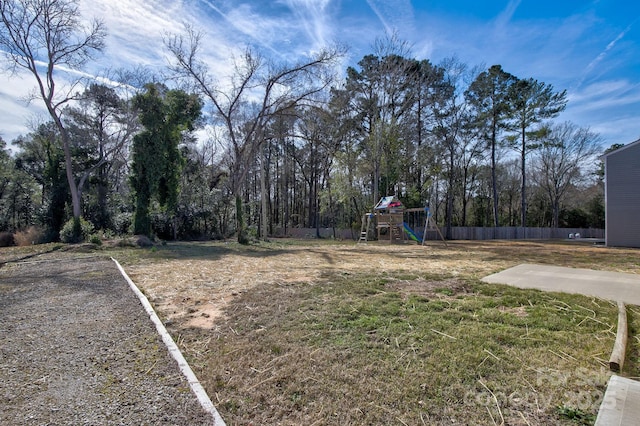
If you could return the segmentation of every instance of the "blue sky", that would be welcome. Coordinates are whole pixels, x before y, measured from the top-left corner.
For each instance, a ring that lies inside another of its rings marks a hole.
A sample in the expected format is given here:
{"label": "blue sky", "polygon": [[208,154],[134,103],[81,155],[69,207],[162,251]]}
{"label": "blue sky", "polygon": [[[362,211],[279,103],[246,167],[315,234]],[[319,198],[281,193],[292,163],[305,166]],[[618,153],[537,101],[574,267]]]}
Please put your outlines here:
{"label": "blue sky", "polygon": [[[251,44],[276,60],[294,60],[335,41],[350,47],[343,67],[355,64],[365,55],[373,52],[373,43],[387,32],[394,32],[411,46],[412,56],[437,63],[453,55],[470,66],[500,64],[507,71],[521,78],[531,77],[553,85],[556,90],[568,90],[569,105],[558,120],[568,120],[599,133],[606,146],[616,143],[628,143],[640,138],[640,2],[616,0],[527,0],[495,1],[460,0],[272,0],[81,0],[81,10],[85,18],[96,17],[104,19],[109,33],[106,50],[86,71],[97,75],[102,69],[144,65],[159,73],[168,62],[161,38],[167,32],[179,32],[186,21],[205,32],[204,55],[221,78],[230,72],[231,57]],[[17,76],[0,86],[0,133],[7,142],[27,131],[26,123],[44,111],[36,100],[28,106],[19,100],[34,86],[29,76]]]}

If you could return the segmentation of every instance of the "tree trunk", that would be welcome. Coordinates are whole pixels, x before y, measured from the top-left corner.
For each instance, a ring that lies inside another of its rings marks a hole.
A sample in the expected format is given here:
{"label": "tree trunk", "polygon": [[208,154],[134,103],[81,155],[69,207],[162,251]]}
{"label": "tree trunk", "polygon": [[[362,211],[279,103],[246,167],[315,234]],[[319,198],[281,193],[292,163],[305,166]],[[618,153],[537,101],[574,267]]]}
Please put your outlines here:
{"label": "tree trunk", "polygon": [[239,190],[238,190],[235,196],[236,214],[236,219],[237,239],[238,243],[245,245],[249,243],[246,233],[245,224],[244,225],[243,207],[242,196]]}
{"label": "tree trunk", "polygon": [[468,202],[469,198],[467,187],[468,189],[469,174],[467,165],[463,171],[462,194],[462,213],[461,226],[467,226],[467,216]]}
{"label": "tree trunk", "polygon": [[109,190],[107,181],[108,177],[107,171],[104,165],[99,168],[98,175],[98,181],[97,194],[98,198],[97,202],[99,209],[99,220],[97,226],[101,229],[108,229],[111,224],[110,216],[108,212],[108,200]]}
{"label": "tree trunk", "polygon": [[378,161],[374,159],[373,190],[373,206],[375,206],[380,198],[379,190],[380,170],[380,166]]}
{"label": "tree trunk", "polygon": [[454,162],[455,158],[454,153],[452,148],[450,151],[449,166],[450,168],[449,173],[447,197],[446,218],[446,239],[452,239],[452,221],[454,201],[454,193],[453,188],[455,179],[454,178]]}
{"label": "tree trunk", "polygon": [[497,135],[496,129],[494,124],[493,128],[491,146],[491,164],[492,186],[493,207],[494,225],[496,228],[499,226],[498,207],[498,197],[496,175],[496,139]]}
{"label": "tree trunk", "polygon": [[316,238],[320,238],[321,237],[320,232],[320,221],[319,204],[318,189],[318,185],[317,178],[315,178],[314,181],[314,206],[315,218],[314,216],[316,231]]}
{"label": "tree trunk", "polygon": [[315,183],[316,179],[317,159],[314,141],[310,141],[310,151],[308,161],[310,169],[306,174],[303,169],[303,177],[308,189],[306,202],[307,210],[306,220],[308,228],[316,228],[315,199],[315,190],[316,188]]}
{"label": "tree trunk", "polygon": [[261,237],[263,241],[267,241],[268,220],[268,203],[267,198],[268,198],[266,181],[267,179],[267,172],[268,164],[267,166],[266,144],[263,144],[262,153],[262,158],[260,172],[260,180],[261,202],[261,219],[262,223],[261,230]]}
{"label": "tree trunk", "polygon": [[522,129],[522,135],[521,168],[522,177],[521,196],[521,225],[524,231],[526,228],[526,215],[527,211],[526,198],[526,166],[525,162],[526,158],[526,142],[525,131],[526,130]]}
{"label": "tree trunk", "polygon": [[173,213],[171,217],[171,221],[173,230],[173,239],[175,242],[178,238],[178,223],[177,218],[175,213]]}
{"label": "tree trunk", "polygon": [[560,197],[555,194],[554,195],[550,197],[550,199],[552,210],[552,227],[558,228],[560,227],[559,223],[560,205]]}
{"label": "tree trunk", "polygon": [[286,237],[290,220],[290,211],[289,186],[289,164],[288,155],[285,155],[284,160],[284,172],[283,195],[284,215],[283,219],[284,233]]}
{"label": "tree trunk", "polygon": [[63,150],[65,158],[65,162],[66,176],[69,187],[72,200],[72,212],[74,219],[79,219],[81,216],[81,200],[78,188],[73,172],[73,167],[69,136],[59,117],[55,113],[52,107],[49,107],[50,114],[54,119],[54,121],[60,132],[63,145]]}
{"label": "tree trunk", "polygon": [[150,195],[148,194],[138,193],[136,197],[136,204],[134,218],[134,234],[150,236],[151,232],[151,224],[149,216],[149,209]]}

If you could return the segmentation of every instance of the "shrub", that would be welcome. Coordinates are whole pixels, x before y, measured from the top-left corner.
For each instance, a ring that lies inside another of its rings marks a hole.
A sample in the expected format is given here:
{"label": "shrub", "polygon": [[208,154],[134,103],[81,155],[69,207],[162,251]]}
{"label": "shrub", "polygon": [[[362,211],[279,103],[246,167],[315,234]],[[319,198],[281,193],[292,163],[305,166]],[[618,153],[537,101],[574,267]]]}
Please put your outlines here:
{"label": "shrub", "polygon": [[8,232],[0,232],[0,247],[6,247],[13,246],[15,243],[14,236],[12,233]]}
{"label": "shrub", "polygon": [[100,246],[102,245],[102,239],[100,235],[98,234],[91,234],[89,238],[89,242],[90,242],[93,244]]}
{"label": "shrub", "polygon": [[115,232],[119,235],[123,235],[127,234],[132,225],[133,217],[132,213],[126,212],[122,212],[117,214],[113,218],[113,224]]}
{"label": "shrub", "polygon": [[45,234],[42,230],[34,226],[30,226],[25,230],[17,232],[14,236],[15,244],[19,246],[27,246],[40,243],[44,241]]}
{"label": "shrub", "polygon": [[116,236],[115,235],[114,231],[110,229],[105,229],[107,230],[101,230],[96,233],[103,239],[112,239]]}
{"label": "shrub", "polygon": [[136,247],[136,245],[134,241],[130,238],[128,236],[117,241],[116,246],[125,248],[126,247]]}
{"label": "shrub", "polygon": [[144,235],[136,235],[138,236],[134,236],[135,242],[137,246],[145,248],[149,247],[153,247],[154,245],[153,241],[148,237]]}
{"label": "shrub", "polygon": [[78,243],[87,241],[90,235],[94,232],[94,228],[92,224],[82,218],[76,219],[72,218],[65,223],[60,233],[60,240],[65,243]]}
{"label": "shrub", "polygon": [[141,247],[143,248],[154,247],[154,243],[149,237],[142,235],[136,235],[131,237],[125,237],[116,242],[116,246],[121,247]]}

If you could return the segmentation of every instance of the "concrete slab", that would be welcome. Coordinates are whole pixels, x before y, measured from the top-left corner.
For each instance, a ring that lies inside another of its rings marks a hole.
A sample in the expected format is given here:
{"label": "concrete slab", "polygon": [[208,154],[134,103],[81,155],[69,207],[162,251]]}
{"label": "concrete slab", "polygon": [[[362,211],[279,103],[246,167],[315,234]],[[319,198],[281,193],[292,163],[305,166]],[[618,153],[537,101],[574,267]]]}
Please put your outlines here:
{"label": "concrete slab", "polygon": [[631,426],[638,425],[640,421],[640,382],[614,375],[610,379],[602,402],[600,407],[595,426],[610,426],[614,425],[625,426]]}
{"label": "concrete slab", "polygon": [[545,265],[523,264],[483,278],[483,282],[506,284],[521,288],[588,295],[614,301],[621,301],[628,304],[640,305],[640,275],[553,266]]}

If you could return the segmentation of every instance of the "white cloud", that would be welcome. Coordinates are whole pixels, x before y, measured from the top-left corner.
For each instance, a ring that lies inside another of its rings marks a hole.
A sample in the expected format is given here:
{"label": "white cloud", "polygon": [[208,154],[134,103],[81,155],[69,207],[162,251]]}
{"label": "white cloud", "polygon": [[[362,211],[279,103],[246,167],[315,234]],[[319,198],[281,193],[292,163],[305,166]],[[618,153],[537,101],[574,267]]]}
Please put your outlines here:
{"label": "white cloud", "polygon": [[618,143],[624,143],[636,140],[640,132],[638,125],[637,111],[640,110],[640,84],[621,79],[617,80],[603,81],[586,85],[569,92],[569,102],[566,112],[562,114],[563,119],[570,120],[583,127],[589,127],[594,131],[600,133],[607,144]]}
{"label": "white cloud", "polygon": [[397,33],[402,35],[406,34],[410,34],[414,32],[414,11],[410,0],[367,0],[368,5],[375,13],[388,34]]}
{"label": "white cloud", "polygon": [[334,36],[333,31],[333,27],[330,21],[331,15],[329,8],[332,0],[281,0],[291,11],[295,17],[297,22],[303,27],[308,37],[311,41],[312,49],[317,50],[331,43]]}
{"label": "white cloud", "polygon": [[604,60],[607,55],[626,34],[631,28],[630,26],[620,33],[610,42],[607,45],[603,51],[599,53],[597,57],[589,63],[583,72],[580,80],[577,86],[580,87],[591,72]]}
{"label": "white cloud", "polygon": [[[273,10],[263,10],[266,3],[258,2],[237,4],[233,2],[223,5],[219,5],[210,0],[203,0],[208,11],[203,15],[211,17],[198,19],[200,23],[206,23],[210,27],[223,28],[215,34],[210,34],[207,29],[208,40],[211,44],[211,52],[216,51],[221,55],[229,56],[230,51],[241,51],[243,46],[252,46],[260,49],[269,56],[283,60],[287,59],[293,53],[307,52],[313,48],[313,37],[322,37],[326,28],[322,24],[319,6],[310,7],[315,3],[290,0],[290,9],[287,3],[278,2],[279,6],[276,14]],[[275,6],[267,3],[267,9]],[[306,9],[299,8],[308,5]]]}
{"label": "white cloud", "polygon": [[99,18],[103,20],[107,29],[107,48],[102,57],[98,58],[98,62],[115,68],[129,66],[133,64],[148,66],[156,66],[162,62],[162,35],[166,32],[177,31],[180,27],[180,16],[185,17],[185,11],[179,8],[181,2],[157,1],[120,0],[116,1],[104,0],[82,0],[81,9],[85,19]]}
{"label": "white cloud", "polygon": [[41,100],[37,99],[27,103],[27,99],[35,85],[32,75],[26,72],[20,72],[13,76],[7,77],[6,84],[0,85],[0,111],[2,111],[2,120],[0,123],[0,135],[6,142],[10,142],[19,136],[29,131],[26,124],[34,119],[32,117],[49,116]]}
{"label": "white cloud", "polygon": [[503,27],[509,23],[522,0],[510,0],[507,5],[505,9],[501,12],[495,20],[495,25],[499,28]]}
{"label": "white cloud", "polygon": [[589,100],[616,92],[625,91],[628,86],[628,82],[623,80],[615,80],[611,81],[603,81],[588,85],[581,89],[576,89],[571,96],[571,100],[577,102],[584,102],[585,100]]}
{"label": "white cloud", "polygon": [[624,116],[616,116],[606,120],[597,121],[589,126],[590,130],[601,135],[606,135],[603,146],[606,148],[616,143],[625,144],[638,140],[640,137],[640,130],[637,125],[638,120],[637,116],[628,115]]}

